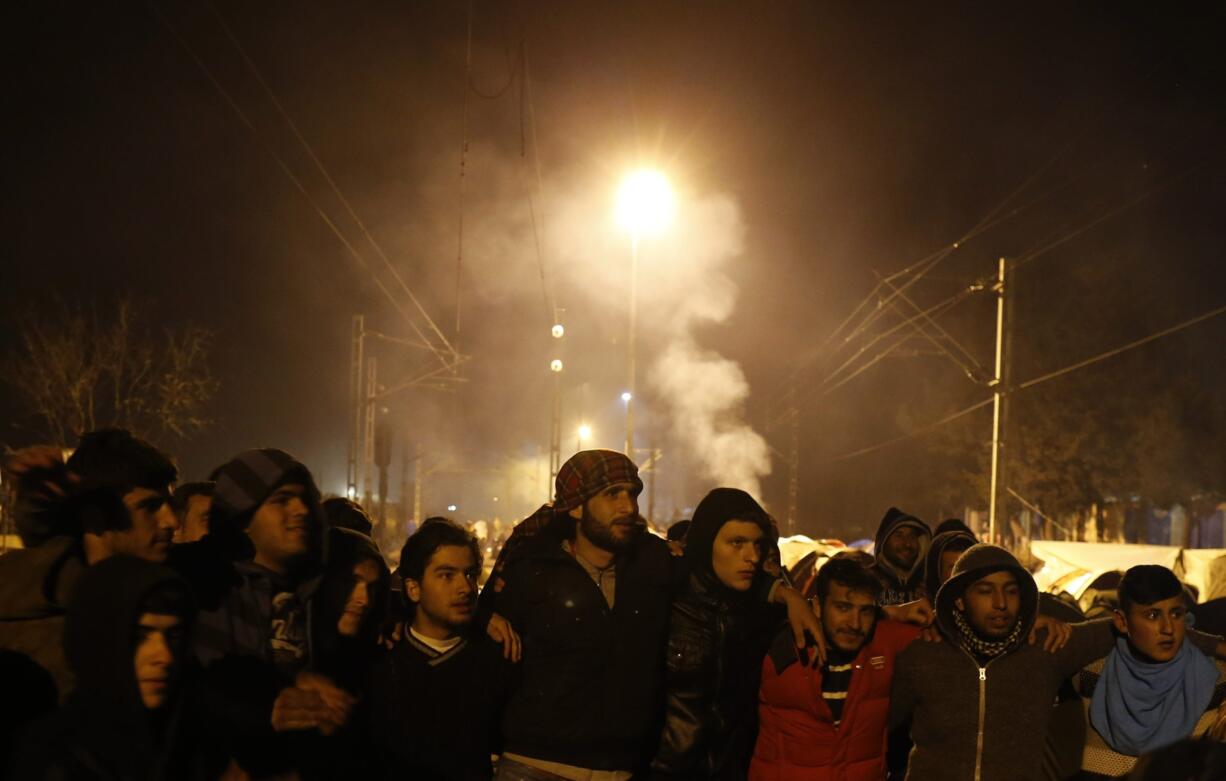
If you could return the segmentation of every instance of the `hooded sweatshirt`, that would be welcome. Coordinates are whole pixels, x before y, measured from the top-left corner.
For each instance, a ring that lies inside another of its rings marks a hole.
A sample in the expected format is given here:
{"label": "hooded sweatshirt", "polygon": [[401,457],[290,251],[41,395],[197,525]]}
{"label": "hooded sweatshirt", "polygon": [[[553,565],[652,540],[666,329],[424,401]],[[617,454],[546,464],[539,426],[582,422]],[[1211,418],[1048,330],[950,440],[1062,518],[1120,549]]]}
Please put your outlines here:
{"label": "hooded sweatshirt", "polygon": [[[312,621],[312,645],[315,655],[315,668],[350,691],[358,692],[363,684],[364,667],[377,655],[378,637],[387,608],[390,572],[380,550],[371,538],[351,529],[335,527],[329,530],[328,560],[313,602]],[[373,561],[378,571],[378,579],[368,586],[368,607],[356,637],[344,637],[339,634],[337,625],[354,587],[354,568],[362,561]]]}
{"label": "hooded sweatshirt", "polygon": [[[870,569],[885,587],[879,603],[886,606],[908,602],[918,599],[923,580],[925,555],[932,534],[929,528],[923,521],[896,508],[891,507],[887,511],[879,525],[875,538],[874,550],[876,562]],[[894,532],[903,527],[912,527],[920,534],[920,546],[918,555],[913,565],[907,571],[902,571],[884,555],[885,542]]]}
{"label": "hooded sweatshirt", "polygon": [[775,546],[778,534],[765,511],[748,493],[737,489],[715,488],[698,504],[688,531],[685,558],[690,572],[687,584],[672,604],[668,642],[664,728],[652,768],[656,774],[674,777],[717,778],[743,778],[747,771],[757,727],[756,700],[759,674],[773,628],[780,617],[778,611],[763,609],[752,591],[741,592],[727,587],[715,573],[712,562],[714,542],[722,527],[731,520],[746,520],[758,524],[762,531],[761,546],[763,554]]}
{"label": "hooded sweatshirt", "polygon": [[[913,716],[911,734],[914,745],[909,762],[907,779],[966,781],[1028,781],[1042,776],[1043,746],[1052,706],[1062,682],[1082,667],[1112,650],[1114,639],[1110,618],[1074,624],[1068,644],[1053,654],[1026,640],[1038,613],[1038,592],[1033,579],[1009,552],[993,545],[977,544],[961,556],[950,580],[943,584],[936,597],[937,624],[943,636],[942,643],[914,643],[899,656],[891,696],[891,722],[897,725]],[[955,619],[956,601],[973,582],[999,571],[1013,572],[1020,588],[1019,631],[1012,644],[996,657],[984,658],[965,645]],[[1189,640],[1211,653],[1219,638],[1189,631]]]}
{"label": "hooded sweatshirt", "polygon": [[[170,564],[188,579],[202,609],[194,641],[197,658],[206,666],[228,655],[251,656],[274,664],[288,678],[310,663],[309,609],[327,553],[327,520],[319,501],[319,492],[308,469],[287,453],[272,448],[242,452],[212,473],[216,486],[210,513],[210,533],[201,541],[173,547]],[[252,562],[255,552],[245,532],[256,510],[280,486],[292,483],[304,485],[303,500],[312,519],[309,551],[293,572],[283,576]]]}
{"label": "hooded sweatshirt", "polygon": [[[193,778],[202,770],[189,756],[190,743],[178,737],[187,734],[200,737],[184,723],[194,709],[185,704],[185,681],[190,672],[189,650],[181,647],[169,703],[152,713],[142,703],[135,673],[136,631],[144,599],[157,588],[170,587],[188,594],[187,584],[165,567],[129,556],[115,555],[85,570],[69,603],[63,646],[77,685],[62,710],[34,729],[20,773],[41,777],[98,778],[131,780]],[[192,608],[182,618],[185,631],[191,624]]]}
{"label": "hooded sweatshirt", "polygon": [[960,540],[970,544],[966,547],[974,546],[978,541],[969,531],[956,530],[938,533],[932,540],[924,557],[924,580],[925,592],[930,598],[934,598],[941,586],[940,575],[940,565],[941,555],[951,543]]}

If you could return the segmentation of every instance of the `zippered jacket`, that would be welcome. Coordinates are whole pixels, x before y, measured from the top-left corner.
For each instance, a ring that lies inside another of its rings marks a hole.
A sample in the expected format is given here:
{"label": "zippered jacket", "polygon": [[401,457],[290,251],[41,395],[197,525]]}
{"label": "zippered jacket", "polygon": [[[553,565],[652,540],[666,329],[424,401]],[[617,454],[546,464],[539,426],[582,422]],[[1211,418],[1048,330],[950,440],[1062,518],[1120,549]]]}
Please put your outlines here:
{"label": "zippered jacket", "polygon": [[[897,726],[912,716],[911,738],[913,745],[906,778],[915,781],[1030,781],[1041,777],[1044,737],[1060,683],[1113,648],[1114,634],[1110,618],[1074,624],[1068,644],[1053,654],[1043,650],[1041,643],[1030,644],[1027,638],[1037,616],[1038,592],[1032,577],[1006,549],[979,543],[961,556],[949,581],[941,587],[936,600],[937,622],[944,639],[940,643],[915,642],[899,656],[891,696],[891,723]],[[953,618],[954,602],[969,584],[1002,569],[1015,573],[1021,590],[1021,631],[1014,647],[983,663],[961,645]],[[1189,640],[1211,655],[1220,638],[1189,631]]]}
{"label": "zippered jacket", "polygon": [[898,655],[919,635],[919,628],[888,620],[878,620],[873,633],[852,662],[853,671],[839,726],[835,725],[832,712],[822,693],[822,669],[799,663],[790,630],[786,628],[777,639],[763,665],[760,695],[760,727],[749,775],[750,781],[880,781],[886,777],[887,732],[891,685]]}

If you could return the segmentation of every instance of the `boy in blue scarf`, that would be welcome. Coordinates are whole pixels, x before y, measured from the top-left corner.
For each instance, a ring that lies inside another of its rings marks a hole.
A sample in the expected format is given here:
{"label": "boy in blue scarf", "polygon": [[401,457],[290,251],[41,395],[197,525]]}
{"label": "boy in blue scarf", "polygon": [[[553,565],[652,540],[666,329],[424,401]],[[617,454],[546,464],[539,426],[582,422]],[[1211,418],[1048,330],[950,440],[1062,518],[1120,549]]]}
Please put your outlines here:
{"label": "boy in blue scarf", "polygon": [[1185,640],[1188,603],[1181,583],[1169,569],[1155,565],[1140,565],[1127,570],[1119,586],[1119,606],[1113,619],[1120,636],[1112,652],[1081,671],[1079,688],[1088,701],[1090,726],[1081,767],[1088,777],[1122,777],[1132,770],[1139,756],[1205,731],[1211,725],[1217,706],[1226,696],[1226,665],[1208,658]]}

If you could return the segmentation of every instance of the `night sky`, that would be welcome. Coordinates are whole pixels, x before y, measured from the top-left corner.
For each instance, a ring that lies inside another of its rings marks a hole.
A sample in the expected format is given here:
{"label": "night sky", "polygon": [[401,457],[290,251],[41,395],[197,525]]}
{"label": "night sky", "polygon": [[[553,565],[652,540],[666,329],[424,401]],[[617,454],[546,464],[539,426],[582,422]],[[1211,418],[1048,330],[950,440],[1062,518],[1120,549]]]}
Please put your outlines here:
{"label": "night sky", "polygon": [[[473,2],[472,81],[477,92],[470,93],[458,334],[456,279],[467,2],[216,2],[217,10],[402,276],[469,360],[458,392],[411,391],[388,402],[385,417],[397,430],[392,498],[397,499],[405,433],[421,446],[431,470],[426,510],[462,503],[461,515],[518,514],[544,497],[535,463],[548,446],[552,344],[526,194],[535,193],[547,283],[567,323],[563,453],[569,455],[579,419],[593,423],[598,445],[621,447],[628,245],[608,222],[618,178],[636,163],[660,166],[679,184],[679,210],[706,215],[680,240],[646,249],[640,356],[640,442],[667,449],[657,515],[692,506],[711,483],[669,426],[672,415],[649,371],[680,319],[735,289],[735,309],[721,322],[690,319],[689,342],[739,363],[750,388],[744,417],[776,450],[787,452],[787,428],[770,428],[781,385],[814,355],[818,345],[872,288],[875,281],[955,242],[1003,201],[1010,218],[961,246],[912,289],[917,299],[934,304],[994,270],[997,256],[1021,256],[1106,214],[1110,216],[1020,270],[1018,341],[1057,319],[1084,336],[1066,350],[1027,350],[1016,374],[1033,376],[1226,303],[1223,61],[1221,4],[1015,4],[618,2],[614,3]],[[195,322],[216,330],[214,428],[189,442],[164,441],[192,480],[244,447],[280,446],[302,457],[330,492],[344,487],[350,318],[360,311],[378,331],[407,336],[408,327],[269,155],[275,150],[356,245],[360,237],[206,3],[5,3],[6,96],[0,355],[13,352],[12,314],[61,298],[106,305],[125,295],[147,307],[157,323]],[[985,396],[939,356],[888,358],[837,392],[807,403],[802,432],[801,528],[825,536],[866,536],[891,503],[930,517],[949,509],[918,504],[928,451],[922,438],[854,460],[829,459],[905,432]],[[1221,394],[1224,317],[1137,352],[1137,371],[1164,349],[1180,349],[1188,376]],[[959,304],[942,322],[990,366],[994,303],[984,295]],[[1078,302],[1045,309],[1050,287],[1087,269],[1111,269],[1108,281]],[[19,446],[36,437],[11,388],[0,385],[0,442]],[[422,353],[379,348],[388,384],[426,365]],[[786,468],[776,452],[761,494],[778,515],[786,503]],[[241,122],[155,8],[252,120],[254,133]],[[683,273],[662,266],[692,251],[703,259]],[[523,93],[520,51],[526,51],[532,100]],[[1119,314],[1099,332],[1100,310]]]}

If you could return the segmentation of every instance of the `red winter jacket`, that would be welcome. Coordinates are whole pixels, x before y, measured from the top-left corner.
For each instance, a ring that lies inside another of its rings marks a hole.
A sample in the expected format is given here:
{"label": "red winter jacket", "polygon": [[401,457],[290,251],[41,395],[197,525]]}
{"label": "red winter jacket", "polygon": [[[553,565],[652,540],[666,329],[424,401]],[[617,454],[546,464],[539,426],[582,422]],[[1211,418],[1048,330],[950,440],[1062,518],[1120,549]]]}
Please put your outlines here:
{"label": "red winter jacket", "polygon": [[914,626],[880,619],[873,634],[854,661],[854,669],[839,728],[834,726],[832,713],[822,697],[822,671],[797,662],[794,651],[769,654],[764,663],[760,693],[760,728],[749,776],[752,781],[882,781],[886,776],[886,754],[890,696],[895,659],[920,633]]}

